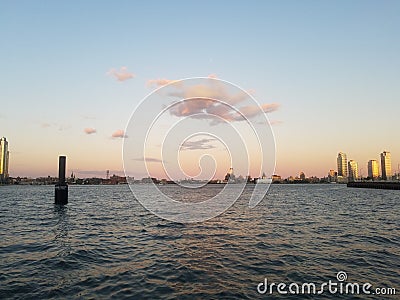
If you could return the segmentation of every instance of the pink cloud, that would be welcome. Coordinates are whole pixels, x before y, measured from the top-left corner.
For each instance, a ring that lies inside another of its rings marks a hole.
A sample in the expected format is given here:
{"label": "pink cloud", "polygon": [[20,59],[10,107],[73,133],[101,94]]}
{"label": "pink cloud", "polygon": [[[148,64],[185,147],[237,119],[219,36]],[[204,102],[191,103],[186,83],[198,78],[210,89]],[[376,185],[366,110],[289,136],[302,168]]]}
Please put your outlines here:
{"label": "pink cloud", "polygon": [[[148,80],[148,85],[159,87],[171,83],[178,82],[178,84],[172,84],[168,89],[167,96],[178,98],[180,100],[173,102],[169,110],[170,114],[179,117],[189,117],[197,119],[204,119],[211,120],[211,126],[226,121],[228,122],[241,121],[252,118],[265,113],[270,113],[275,111],[279,108],[279,104],[275,103],[270,103],[259,105],[253,102],[251,96],[255,92],[252,90],[246,91],[240,90],[235,92],[227,87],[226,83],[218,80],[209,80],[205,83],[201,83],[194,85],[184,85],[182,81],[163,79]],[[210,74],[208,78],[213,79],[217,79],[216,74]],[[248,102],[251,102],[255,104],[244,105]]]}
{"label": "pink cloud", "polygon": [[256,105],[250,105],[239,107],[235,107],[229,104],[220,102],[213,99],[205,98],[194,98],[179,102],[178,102],[169,109],[170,114],[179,117],[187,116],[198,119],[208,119],[212,120],[211,125],[216,125],[224,120],[228,122],[241,121],[255,117],[263,113],[270,113],[277,110],[280,105],[276,103],[264,104],[260,106]]}
{"label": "pink cloud", "polygon": [[127,67],[121,67],[120,70],[112,69],[107,73],[108,75],[113,76],[119,81],[124,81],[132,78],[136,75],[128,71]]}
{"label": "pink cloud", "polygon": [[85,128],[84,131],[86,134],[93,134],[97,132],[95,128]]}
{"label": "pink cloud", "polygon": [[214,105],[215,100],[206,98],[199,98],[195,99],[189,99],[184,101],[178,102],[170,108],[170,112],[172,115],[179,116],[189,116],[195,114],[201,113],[205,111],[210,107]]}
{"label": "pink cloud", "polygon": [[112,135],[112,138],[126,138],[128,137],[123,130],[119,130],[115,131]]}
{"label": "pink cloud", "polygon": [[171,96],[183,99],[194,98],[207,98],[219,100],[224,101],[229,104],[234,105],[238,103],[242,102],[249,98],[249,94],[245,91],[241,91],[236,93],[230,93],[225,87],[225,83],[221,82],[217,80],[213,80],[206,84],[201,84],[190,86],[179,85],[175,85],[176,91],[168,93],[170,97]]}

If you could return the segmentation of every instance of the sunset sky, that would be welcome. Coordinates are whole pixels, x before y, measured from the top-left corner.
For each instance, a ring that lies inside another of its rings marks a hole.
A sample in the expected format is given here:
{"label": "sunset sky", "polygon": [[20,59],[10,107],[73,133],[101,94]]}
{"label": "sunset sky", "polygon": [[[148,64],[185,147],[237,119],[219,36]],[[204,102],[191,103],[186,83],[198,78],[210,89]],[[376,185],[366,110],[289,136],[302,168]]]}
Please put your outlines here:
{"label": "sunset sky", "polygon": [[[304,172],[308,176],[326,176],[330,169],[336,169],[336,156],[339,151],[347,153],[348,158],[356,160],[363,175],[367,175],[367,160],[379,158],[379,152],[391,151],[393,170],[400,164],[399,120],[400,106],[400,1],[205,1],[189,3],[185,1],[0,1],[0,104],[0,135],[8,138],[10,154],[10,176],[56,176],[58,154],[67,154],[69,174],[73,170],[79,177],[104,176],[107,169],[112,173],[123,174],[122,151],[124,137],[131,138],[126,128],[135,107],[152,91],[171,80],[210,76],[231,82],[250,93],[260,104],[275,105],[268,114],[276,141],[276,173],[286,177]],[[183,159],[190,161],[191,156],[186,152]]]}

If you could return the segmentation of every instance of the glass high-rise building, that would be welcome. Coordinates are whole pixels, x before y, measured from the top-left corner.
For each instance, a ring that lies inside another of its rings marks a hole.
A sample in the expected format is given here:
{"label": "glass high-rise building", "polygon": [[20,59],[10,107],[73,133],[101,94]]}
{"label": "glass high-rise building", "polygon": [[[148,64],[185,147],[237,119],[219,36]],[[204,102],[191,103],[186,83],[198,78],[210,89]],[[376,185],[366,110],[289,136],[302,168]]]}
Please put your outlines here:
{"label": "glass high-rise building", "polygon": [[391,156],[390,152],[385,151],[381,153],[381,165],[382,179],[385,180],[391,180],[392,175],[391,164]]}
{"label": "glass high-rise building", "polygon": [[347,177],[347,156],[345,153],[341,152],[338,153],[337,161],[338,173],[337,175],[341,177]]}
{"label": "glass high-rise building", "polygon": [[351,159],[348,163],[348,167],[349,179],[350,181],[354,181],[358,179],[359,176],[358,171],[358,165],[356,161],[352,160]]}
{"label": "glass high-rise building", "polygon": [[5,137],[4,137],[0,139],[0,179],[2,180],[9,177],[9,173],[8,169],[9,165],[9,158],[8,143]]}
{"label": "glass high-rise building", "polygon": [[375,178],[376,180],[379,176],[379,169],[377,160],[369,160],[368,163],[368,177],[374,180]]}

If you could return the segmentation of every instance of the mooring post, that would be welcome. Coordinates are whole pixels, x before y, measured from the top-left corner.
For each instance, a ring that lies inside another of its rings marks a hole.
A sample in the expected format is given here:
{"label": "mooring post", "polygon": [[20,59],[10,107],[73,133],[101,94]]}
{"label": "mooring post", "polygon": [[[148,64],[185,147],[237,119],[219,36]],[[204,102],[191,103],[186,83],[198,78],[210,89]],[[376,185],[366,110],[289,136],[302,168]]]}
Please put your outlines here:
{"label": "mooring post", "polygon": [[66,168],[66,156],[60,156],[59,159],[59,177],[58,175],[59,180],[57,184],[55,186],[55,204],[62,205],[64,205],[68,203],[68,186],[65,180]]}

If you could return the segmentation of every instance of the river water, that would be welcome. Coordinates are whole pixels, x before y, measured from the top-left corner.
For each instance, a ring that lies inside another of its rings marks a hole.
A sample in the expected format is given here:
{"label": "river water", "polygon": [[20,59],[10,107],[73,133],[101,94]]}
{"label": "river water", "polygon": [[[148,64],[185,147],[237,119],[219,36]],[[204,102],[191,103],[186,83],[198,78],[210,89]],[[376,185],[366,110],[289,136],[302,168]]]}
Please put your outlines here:
{"label": "river water", "polygon": [[[219,216],[204,222],[191,224],[175,223],[161,219],[147,211],[134,199],[127,185],[113,186],[69,186],[69,205],[59,207],[54,205],[54,186],[0,186],[0,299],[9,299],[227,299],[288,298],[276,290],[271,294],[260,294],[256,287],[262,282],[289,283],[314,283],[319,285],[330,280],[337,282],[337,272],[346,272],[346,282],[371,283],[371,293],[376,288],[396,288],[397,296],[333,294],[324,289],[324,299],[397,299],[400,289],[400,191],[356,189],[348,188],[344,185],[322,185],[272,185],[266,198],[256,208],[248,209],[248,202],[252,188],[248,186],[235,205]],[[182,193],[196,201],[198,196],[173,185],[161,186],[168,193]],[[293,299],[323,297],[305,293],[301,295],[291,295]],[[220,187],[211,185],[206,188],[212,195]]]}

